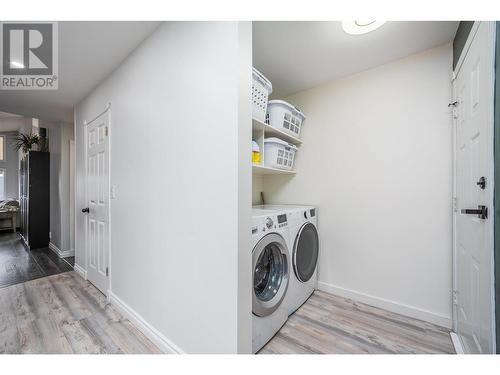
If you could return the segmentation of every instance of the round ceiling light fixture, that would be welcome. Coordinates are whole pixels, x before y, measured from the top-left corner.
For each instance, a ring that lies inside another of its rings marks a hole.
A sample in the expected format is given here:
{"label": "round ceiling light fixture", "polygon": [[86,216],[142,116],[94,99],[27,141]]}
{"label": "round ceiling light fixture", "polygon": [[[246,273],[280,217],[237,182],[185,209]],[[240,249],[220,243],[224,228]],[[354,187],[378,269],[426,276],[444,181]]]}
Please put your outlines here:
{"label": "round ceiling light fixture", "polygon": [[348,34],[355,35],[359,35],[363,34],[368,33],[377,29],[383,25],[386,21],[362,20],[356,20],[354,21],[342,21],[342,27],[344,31]]}

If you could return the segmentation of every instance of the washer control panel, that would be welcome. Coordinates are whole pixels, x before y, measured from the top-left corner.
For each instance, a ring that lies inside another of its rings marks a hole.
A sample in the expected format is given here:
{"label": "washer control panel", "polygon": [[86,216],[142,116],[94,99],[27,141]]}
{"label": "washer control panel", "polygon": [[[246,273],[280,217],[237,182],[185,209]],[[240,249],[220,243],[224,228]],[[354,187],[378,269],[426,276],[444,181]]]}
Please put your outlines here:
{"label": "washer control panel", "polygon": [[274,222],[272,218],[271,217],[267,217],[265,223],[266,223],[266,227],[269,229],[270,229],[274,226]]}
{"label": "washer control panel", "polygon": [[288,214],[284,213],[283,214],[268,216],[263,220],[261,219],[258,223],[254,221],[254,225],[252,227],[252,235],[256,235],[260,233],[280,229],[288,227]]}
{"label": "washer control panel", "polygon": [[277,216],[278,226],[280,228],[286,227],[288,224],[287,220],[287,216],[286,214],[282,214]]}

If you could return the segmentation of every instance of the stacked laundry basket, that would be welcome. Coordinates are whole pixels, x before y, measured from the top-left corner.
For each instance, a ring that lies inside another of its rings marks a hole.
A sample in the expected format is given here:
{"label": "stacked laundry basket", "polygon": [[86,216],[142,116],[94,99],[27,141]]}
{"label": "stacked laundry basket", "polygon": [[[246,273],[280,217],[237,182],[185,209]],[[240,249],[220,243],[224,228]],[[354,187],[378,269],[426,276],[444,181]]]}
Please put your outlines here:
{"label": "stacked laundry basket", "polygon": [[269,100],[269,96],[272,92],[272,83],[261,73],[257,69],[253,68],[252,98],[253,134],[253,149],[252,161],[254,166],[261,167],[266,169],[266,174],[270,174],[273,170],[280,171],[293,171],[295,158],[298,147],[301,143],[300,136],[302,126],[305,120],[305,115],[297,108],[291,104],[283,100]]}

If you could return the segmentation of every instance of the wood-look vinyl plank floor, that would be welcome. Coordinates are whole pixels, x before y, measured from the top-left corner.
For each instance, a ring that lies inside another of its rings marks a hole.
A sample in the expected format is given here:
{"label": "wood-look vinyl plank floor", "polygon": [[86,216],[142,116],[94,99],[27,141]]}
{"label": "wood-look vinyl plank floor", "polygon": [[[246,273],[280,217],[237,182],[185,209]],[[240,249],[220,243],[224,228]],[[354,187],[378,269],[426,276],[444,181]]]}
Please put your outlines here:
{"label": "wood-look vinyl plank floor", "polygon": [[0,289],[0,353],[63,354],[117,354],[121,353],[138,354],[160,353],[159,349],[126,319],[122,317],[98,290],[91,284],[84,280],[73,271],[36,279]]}
{"label": "wood-look vinyl plank floor", "polygon": [[[15,238],[3,242],[3,258],[16,258],[24,266],[18,271],[13,262],[5,263],[11,275],[19,272],[22,277],[28,277],[31,271],[37,279],[0,288],[0,353],[80,353],[84,354],[159,353],[159,349],[127,320],[123,318],[97,289],[72,271],[62,273],[55,262],[49,262],[50,258],[42,258],[43,254],[28,255],[16,250],[17,244]],[[324,353],[333,354],[378,353],[382,354],[403,353],[454,353],[453,346],[447,329],[432,324],[323,292],[317,291],[289,319],[279,332],[260,352],[264,354],[305,354]],[[59,274],[46,277],[36,274],[39,264],[47,264],[49,270]],[[31,258],[39,258],[39,262],[34,261],[32,269],[29,262]]]}
{"label": "wood-look vinyl plank floor", "polygon": [[430,323],[391,312],[351,300],[320,291],[316,291],[288,320],[278,333],[266,344],[259,353],[264,354],[309,354],[313,353],[334,354],[394,354],[398,353],[409,354],[448,354],[455,353],[448,329]]}

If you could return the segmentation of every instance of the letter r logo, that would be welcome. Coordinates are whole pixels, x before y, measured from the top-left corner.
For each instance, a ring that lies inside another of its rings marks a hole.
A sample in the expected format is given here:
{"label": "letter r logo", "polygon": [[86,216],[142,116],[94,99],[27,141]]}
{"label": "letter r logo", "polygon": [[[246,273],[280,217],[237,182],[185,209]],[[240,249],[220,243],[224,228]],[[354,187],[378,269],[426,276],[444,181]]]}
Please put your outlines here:
{"label": "letter r logo", "polygon": [[18,75],[49,75],[53,74],[53,25],[50,23],[3,23],[2,28],[3,75],[13,74]]}

